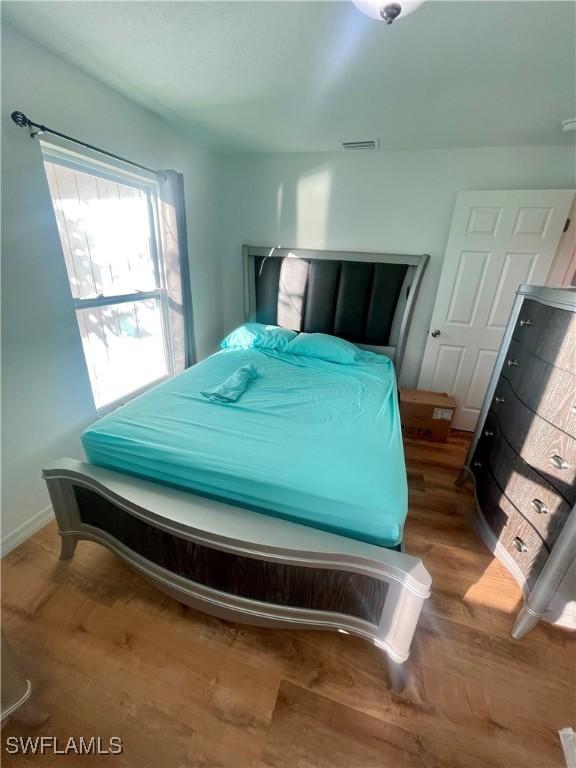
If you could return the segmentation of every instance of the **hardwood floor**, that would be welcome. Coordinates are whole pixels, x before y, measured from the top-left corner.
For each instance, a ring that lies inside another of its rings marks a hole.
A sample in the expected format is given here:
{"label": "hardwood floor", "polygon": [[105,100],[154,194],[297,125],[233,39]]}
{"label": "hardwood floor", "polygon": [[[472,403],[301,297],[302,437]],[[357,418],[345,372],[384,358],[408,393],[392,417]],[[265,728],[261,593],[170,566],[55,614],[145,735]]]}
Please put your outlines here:
{"label": "hardwood floor", "polygon": [[519,588],[470,530],[464,516],[471,503],[470,491],[453,485],[465,457],[468,435],[456,433],[447,445],[407,442],[411,509],[406,530],[407,550],[422,557],[433,577],[433,592],[415,635],[409,688],[400,696],[390,692],[383,660],[377,649],[353,637],[319,632],[265,630],[226,623],[197,613],[163,596],[101,547],[81,541],[72,561],[59,562],[59,539],[52,523],[3,559],[3,627],[34,684],[36,699],[52,716],[40,729],[26,729],[12,721],[2,732],[3,738],[18,735],[80,736],[123,737],[123,754],[113,756],[9,756],[3,751],[4,766],[74,766],[85,763],[136,768],[182,768],[190,766],[224,766],[231,768],[397,768],[401,766],[547,768],[564,766],[557,730],[575,723],[576,656],[573,635],[542,624],[519,643],[509,636],[520,597]]}

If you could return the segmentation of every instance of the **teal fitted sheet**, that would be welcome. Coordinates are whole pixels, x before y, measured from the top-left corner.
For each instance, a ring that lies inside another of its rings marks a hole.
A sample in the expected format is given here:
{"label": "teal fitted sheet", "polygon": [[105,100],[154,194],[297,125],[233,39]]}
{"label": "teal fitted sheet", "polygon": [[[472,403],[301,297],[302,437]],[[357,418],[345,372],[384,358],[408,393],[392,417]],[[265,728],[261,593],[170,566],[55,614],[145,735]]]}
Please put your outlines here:
{"label": "teal fitted sheet", "polygon": [[[273,515],[383,546],[396,546],[400,543],[407,510],[407,484],[393,364],[387,357],[362,352],[358,363],[346,365],[268,350],[230,348],[221,351],[102,418],[84,431],[82,439],[87,458],[91,463],[232,502]],[[259,374],[237,402],[224,404],[209,401],[200,393],[222,382],[240,367],[252,363]]]}

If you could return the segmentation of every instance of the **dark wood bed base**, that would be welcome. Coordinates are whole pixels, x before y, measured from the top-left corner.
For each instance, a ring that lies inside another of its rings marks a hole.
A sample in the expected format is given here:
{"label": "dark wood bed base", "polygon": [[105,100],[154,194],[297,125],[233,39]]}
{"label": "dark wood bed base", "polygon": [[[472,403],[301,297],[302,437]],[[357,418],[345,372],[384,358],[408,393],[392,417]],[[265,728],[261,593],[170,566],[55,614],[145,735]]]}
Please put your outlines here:
{"label": "dark wood bed base", "polygon": [[82,485],[73,485],[73,491],[81,522],[86,525],[111,535],[114,539],[142,557],[173,573],[199,584],[234,596],[293,607],[347,614],[374,623],[381,614],[387,591],[387,583],[363,574],[300,566],[255,559],[200,544],[154,526],[120,508],[97,492]]}
{"label": "dark wood bed base", "polygon": [[62,539],[62,559],[71,558],[79,539],[94,541],[108,547],[165,593],[206,613],[227,619],[263,626],[337,630],[357,635],[374,643],[386,653],[393,688],[402,690],[405,676],[403,670],[421,609],[430,592],[431,578],[419,559],[407,554],[339,536],[70,459],[61,459],[43,470]]}

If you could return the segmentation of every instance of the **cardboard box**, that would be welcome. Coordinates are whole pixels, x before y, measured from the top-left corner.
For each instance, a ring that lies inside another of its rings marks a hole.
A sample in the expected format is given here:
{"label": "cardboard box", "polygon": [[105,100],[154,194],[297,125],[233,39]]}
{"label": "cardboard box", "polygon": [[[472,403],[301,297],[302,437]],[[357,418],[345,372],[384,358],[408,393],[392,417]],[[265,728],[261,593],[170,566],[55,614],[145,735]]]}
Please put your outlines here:
{"label": "cardboard box", "polygon": [[455,410],[457,405],[455,399],[447,394],[414,389],[400,388],[400,408],[402,431],[405,436],[443,443],[447,440]]}

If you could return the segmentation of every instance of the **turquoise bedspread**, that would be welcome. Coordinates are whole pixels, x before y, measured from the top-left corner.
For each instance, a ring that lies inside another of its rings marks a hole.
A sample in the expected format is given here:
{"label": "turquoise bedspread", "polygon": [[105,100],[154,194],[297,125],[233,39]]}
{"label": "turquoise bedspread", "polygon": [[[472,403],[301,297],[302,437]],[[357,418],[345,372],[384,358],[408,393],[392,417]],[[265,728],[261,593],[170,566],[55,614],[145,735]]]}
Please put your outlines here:
{"label": "turquoise bedspread", "polygon": [[[407,486],[394,370],[390,359],[364,352],[356,364],[344,365],[270,350],[226,348],[97,421],[84,432],[82,440],[87,457],[91,463],[230,501],[267,513],[383,546],[396,546],[401,540],[407,509]],[[219,384],[241,367],[252,363],[259,374],[236,403],[219,404],[208,400],[200,393]]]}

